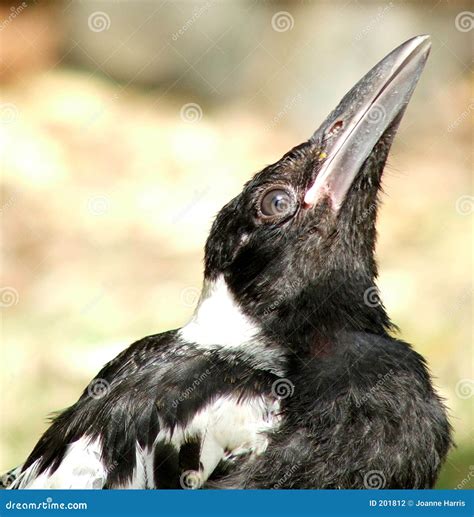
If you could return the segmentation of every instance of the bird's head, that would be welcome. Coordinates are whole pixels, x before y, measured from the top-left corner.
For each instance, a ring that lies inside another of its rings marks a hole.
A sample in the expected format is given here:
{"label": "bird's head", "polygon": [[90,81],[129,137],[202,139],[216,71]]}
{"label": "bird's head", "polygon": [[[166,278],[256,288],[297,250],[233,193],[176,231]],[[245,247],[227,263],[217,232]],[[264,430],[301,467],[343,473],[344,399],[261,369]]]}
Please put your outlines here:
{"label": "bird's head", "polygon": [[418,36],[406,42],[385,57],[354,86],[308,141],[295,147],[274,164],[265,168],[246,184],[242,192],[219,211],[206,245],[205,260],[205,281],[211,283],[223,278],[230,293],[243,312],[262,327],[294,339],[295,332],[308,337],[310,328],[323,333],[345,328],[382,333],[390,327],[390,322],[377,298],[375,279],[377,274],[374,252],[377,205],[384,165],[399,123],[426,61],[430,47],[429,36]]}

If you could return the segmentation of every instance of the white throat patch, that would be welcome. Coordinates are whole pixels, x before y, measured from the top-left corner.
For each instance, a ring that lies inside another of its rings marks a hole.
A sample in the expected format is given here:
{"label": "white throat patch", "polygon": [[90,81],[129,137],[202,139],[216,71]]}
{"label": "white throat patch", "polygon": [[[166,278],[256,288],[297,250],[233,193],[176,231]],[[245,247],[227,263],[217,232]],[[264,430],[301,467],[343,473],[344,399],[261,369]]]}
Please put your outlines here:
{"label": "white throat patch", "polygon": [[251,341],[256,337],[259,328],[242,312],[228,288],[224,279],[221,275],[215,282],[205,282],[199,302],[191,321],[181,329],[180,336],[185,340],[205,347],[222,346],[228,348],[235,348]]}

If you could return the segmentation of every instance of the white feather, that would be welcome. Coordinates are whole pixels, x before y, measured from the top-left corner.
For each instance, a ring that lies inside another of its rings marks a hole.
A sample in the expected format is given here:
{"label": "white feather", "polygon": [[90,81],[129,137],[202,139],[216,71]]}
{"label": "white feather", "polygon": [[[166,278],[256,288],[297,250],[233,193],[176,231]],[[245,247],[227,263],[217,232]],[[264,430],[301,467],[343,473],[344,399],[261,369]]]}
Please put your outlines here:
{"label": "white feather", "polygon": [[107,472],[101,460],[101,446],[98,440],[90,440],[86,436],[69,445],[62,461],[58,468],[52,474],[48,469],[37,476],[38,464],[38,460],[34,463],[24,472],[20,475],[10,488],[31,489],[98,489],[103,487],[107,476]]}
{"label": "white feather", "polygon": [[227,347],[237,347],[254,339],[258,331],[258,327],[242,312],[228,288],[224,279],[221,275],[216,281],[205,283],[198,306],[190,322],[180,330],[181,339],[203,346],[221,345]]}
{"label": "white feather", "polygon": [[254,367],[266,370],[281,376],[284,376],[284,355],[282,350],[265,345],[258,336],[260,330],[259,326],[243,313],[227,286],[224,278],[220,276],[215,282],[205,282],[197,308],[190,322],[179,331],[180,338],[188,342],[196,344],[199,348],[207,350],[224,350],[226,354],[230,352],[238,354],[243,358],[247,357]]}

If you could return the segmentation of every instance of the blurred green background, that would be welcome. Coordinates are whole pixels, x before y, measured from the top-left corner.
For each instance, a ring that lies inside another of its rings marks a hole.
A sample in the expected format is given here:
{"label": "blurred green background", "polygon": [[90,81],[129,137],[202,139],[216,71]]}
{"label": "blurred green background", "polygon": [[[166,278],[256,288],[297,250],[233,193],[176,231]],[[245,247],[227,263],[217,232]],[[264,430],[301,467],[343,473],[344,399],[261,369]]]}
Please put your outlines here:
{"label": "blurred green background", "polygon": [[457,444],[445,466],[438,487],[474,487],[472,307],[472,231],[474,203],[472,184],[472,41],[474,21],[471,2],[346,1],[314,2],[201,1],[63,1],[0,2],[0,148],[2,172],[1,367],[0,472],[22,462],[46,427],[46,415],[72,403],[103,364],[136,338],[182,325],[191,315],[200,290],[204,241],[214,215],[258,169],[276,160],[292,146],[306,139],[358,78],[394,47],[415,34],[431,33],[434,48],[393,148],[385,174],[385,195],[379,226],[380,285],[386,306],[404,336],[429,362],[438,389],[448,404]]}

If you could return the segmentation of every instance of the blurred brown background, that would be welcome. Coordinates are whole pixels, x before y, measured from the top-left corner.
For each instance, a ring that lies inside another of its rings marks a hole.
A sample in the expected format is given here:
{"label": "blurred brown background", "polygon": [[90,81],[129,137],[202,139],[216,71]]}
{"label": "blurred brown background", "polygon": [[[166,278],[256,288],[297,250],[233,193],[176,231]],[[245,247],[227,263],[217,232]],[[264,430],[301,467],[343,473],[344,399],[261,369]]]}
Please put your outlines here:
{"label": "blurred brown background", "polygon": [[265,165],[276,160],[292,146],[307,138],[355,81],[390,50],[415,34],[430,33],[433,40],[433,52],[404,120],[385,174],[385,201],[379,224],[380,285],[387,309],[403,334],[429,361],[439,391],[447,400],[458,446],[446,464],[439,487],[474,487],[472,308],[472,216],[474,209],[472,182],[472,115],[474,108],[471,73],[474,18],[471,2],[346,1],[316,2],[200,1],[67,1],[0,2],[0,149],[2,172],[1,222],[2,228],[0,438],[0,472],[23,461],[46,426],[46,414],[70,405],[103,363],[136,338],[182,325],[191,314],[200,289],[202,248],[213,217],[223,203],[239,192],[244,181]]}

